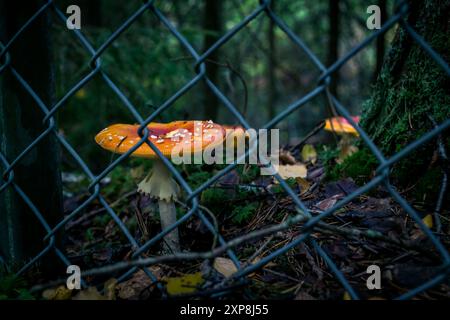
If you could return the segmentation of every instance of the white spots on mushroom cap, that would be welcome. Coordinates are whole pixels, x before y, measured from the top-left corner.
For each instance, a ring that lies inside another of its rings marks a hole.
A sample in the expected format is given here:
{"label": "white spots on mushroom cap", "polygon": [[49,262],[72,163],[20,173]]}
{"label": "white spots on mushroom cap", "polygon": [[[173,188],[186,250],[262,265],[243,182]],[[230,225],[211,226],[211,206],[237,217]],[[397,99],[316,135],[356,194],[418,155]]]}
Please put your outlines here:
{"label": "white spots on mushroom cap", "polygon": [[163,143],[164,141],[164,139],[159,139],[155,142],[158,143]]}
{"label": "white spots on mushroom cap", "polygon": [[150,135],[151,139],[156,139],[159,138],[155,135]]}

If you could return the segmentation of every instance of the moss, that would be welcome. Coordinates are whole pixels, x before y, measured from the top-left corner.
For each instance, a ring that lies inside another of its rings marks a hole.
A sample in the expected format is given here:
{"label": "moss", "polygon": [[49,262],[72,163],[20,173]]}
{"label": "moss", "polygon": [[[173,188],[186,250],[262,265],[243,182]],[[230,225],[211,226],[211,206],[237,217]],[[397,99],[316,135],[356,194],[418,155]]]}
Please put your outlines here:
{"label": "moss", "polygon": [[194,190],[200,186],[209,179],[212,175],[210,172],[204,171],[199,171],[190,173],[187,179],[188,183],[193,190],[194,188]]}
{"label": "moss", "polygon": [[326,173],[327,179],[334,181],[344,178],[351,177],[357,184],[361,185],[366,183],[370,180],[373,175],[373,173],[377,166],[378,162],[374,155],[373,155],[368,148],[364,148],[346,158],[341,164],[337,164],[334,166],[326,166]]}
{"label": "moss", "polygon": [[227,192],[228,190],[221,189],[217,188],[209,188],[211,189],[204,190],[201,195],[201,203],[207,207],[212,206],[217,206],[218,204],[223,205],[224,202],[230,200],[232,198],[229,192]]}
{"label": "moss", "polygon": [[[434,127],[427,116],[432,116],[439,124],[450,117],[450,97],[448,89],[450,85],[450,79],[436,62],[408,35],[404,29],[399,28],[389,53],[374,87],[372,96],[364,105],[364,110],[361,125],[387,158],[401,150],[410,143],[418,139]],[[411,12],[408,17],[408,21],[433,49],[448,63],[450,59],[450,47],[448,39],[448,12],[450,8],[450,1],[437,1],[428,0],[421,2],[411,2]],[[391,173],[391,181],[403,190],[417,183],[427,171],[437,144],[433,141],[416,150],[407,157],[395,165]],[[430,182],[437,190],[439,181]],[[423,195],[414,194],[422,199]]]}
{"label": "moss", "polygon": [[258,203],[252,202],[244,206],[239,206],[232,210],[232,222],[236,224],[243,224],[250,221],[250,219],[254,216],[256,211],[258,207]]}
{"label": "moss", "polygon": [[30,300],[35,299],[26,287],[28,286],[24,278],[19,277],[14,274],[9,273],[2,271],[0,273],[0,300],[6,300],[10,299],[19,300]]}

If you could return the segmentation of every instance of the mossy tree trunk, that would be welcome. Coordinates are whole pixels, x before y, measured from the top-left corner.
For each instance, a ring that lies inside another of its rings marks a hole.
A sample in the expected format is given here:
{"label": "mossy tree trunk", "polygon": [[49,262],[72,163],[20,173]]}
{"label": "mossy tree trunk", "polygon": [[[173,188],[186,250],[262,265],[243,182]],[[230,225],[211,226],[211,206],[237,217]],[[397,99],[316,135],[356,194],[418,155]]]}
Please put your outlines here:
{"label": "mossy tree trunk", "polygon": [[[433,128],[428,116],[432,116],[438,124],[449,117],[450,113],[449,78],[436,62],[411,38],[403,28],[398,27],[391,49],[387,56],[377,80],[371,97],[365,105],[361,125],[381,149],[386,156],[391,156]],[[449,18],[450,0],[425,0],[423,1],[409,1],[410,11],[406,20],[444,60],[449,63],[450,54],[449,27]],[[398,185],[403,187],[418,185],[419,180],[432,171],[430,165],[436,150],[436,143],[432,142],[414,152],[411,156],[395,165],[392,177]],[[440,179],[427,179],[427,189],[439,190]],[[448,132],[444,142],[448,145]]]}

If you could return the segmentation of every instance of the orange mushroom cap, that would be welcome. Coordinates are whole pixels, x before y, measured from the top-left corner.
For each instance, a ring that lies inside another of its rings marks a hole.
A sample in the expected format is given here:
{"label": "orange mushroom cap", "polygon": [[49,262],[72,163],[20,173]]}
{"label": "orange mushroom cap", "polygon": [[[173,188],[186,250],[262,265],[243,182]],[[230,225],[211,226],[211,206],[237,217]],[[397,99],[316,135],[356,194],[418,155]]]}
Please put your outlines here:
{"label": "orange mushroom cap", "polygon": [[[331,131],[338,133],[347,133],[356,135],[360,135],[358,133],[352,125],[343,117],[335,117],[327,119],[326,118],[324,130]],[[353,121],[357,124],[359,123],[360,117],[358,116],[352,116]]]}
{"label": "orange mushroom cap", "polygon": [[[190,151],[192,152],[205,149],[208,146],[213,146],[222,143],[225,138],[225,129],[221,126],[210,121],[174,121],[169,123],[160,123],[152,122],[147,127],[149,131],[148,139],[153,143],[164,156],[170,157],[174,148],[184,143],[184,151],[190,145]],[[120,154],[126,153],[134,146],[140,142],[141,138],[138,134],[139,125],[123,124],[114,124],[104,129],[96,135],[95,140],[101,147],[112,152]],[[158,158],[155,152],[146,143],[142,143],[130,156],[154,159]]]}

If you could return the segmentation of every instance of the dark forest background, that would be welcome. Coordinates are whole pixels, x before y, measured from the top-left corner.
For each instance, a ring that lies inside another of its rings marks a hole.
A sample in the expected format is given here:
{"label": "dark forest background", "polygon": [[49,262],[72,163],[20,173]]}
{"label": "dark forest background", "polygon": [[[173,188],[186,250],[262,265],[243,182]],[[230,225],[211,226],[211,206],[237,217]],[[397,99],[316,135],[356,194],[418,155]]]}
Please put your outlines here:
{"label": "dark forest background", "polygon": [[[307,56],[263,13],[212,55],[207,63],[208,75],[245,116],[251,126],[258,128],[288,105],[306,94],[316,87],[320,73]],[[176,39],[149,10],[134,23],[101,55],[102,67],[145,118],[191,79],[195,76],[193,60]],[[349,0],[309,1],[274,0],[273,5],[276,13],[295,32],[327,67],[373,32],[366,28],[367,2]],[[99,75],[81,89],[58,114],[59,127],[83,158],[95,166],[105,153],[93,143],[93,138],[99,130],[113,123],[135,122],[133,117]],[[155,1],[156,6],[189,41],[198,53],[202,53],[222,35],[242,20],[258,6],[258,0],[235,1],[178,1]],[[353,114],[360,114],[365,100],[369,98],[371,89],[395,30],[391,30],[353,58],[333,78],[331,89]],[[141,2],[97,1],[61,1],[59,5],[63,8],[70,4],[79,4],[82,12],[82,30],[96,49],[130,16],[140,7]],[[90,56],[75,37],[67,33],[66,26],[58,22],[53,24],[54,50],[56,65],[56,94],[58,99],[90,71],[88,64]],[[211,119],[219,123],[236,124],[236,120],[203,83],[199,83],[155,120],[163,122],[182,119]],[[320,95],[278,125],[283,143],[293,143],[330,115],[324,95]],[[378,0],[384,19],[393,11],[394,1]],[[317,135],[318,139],[331,137]]]}

